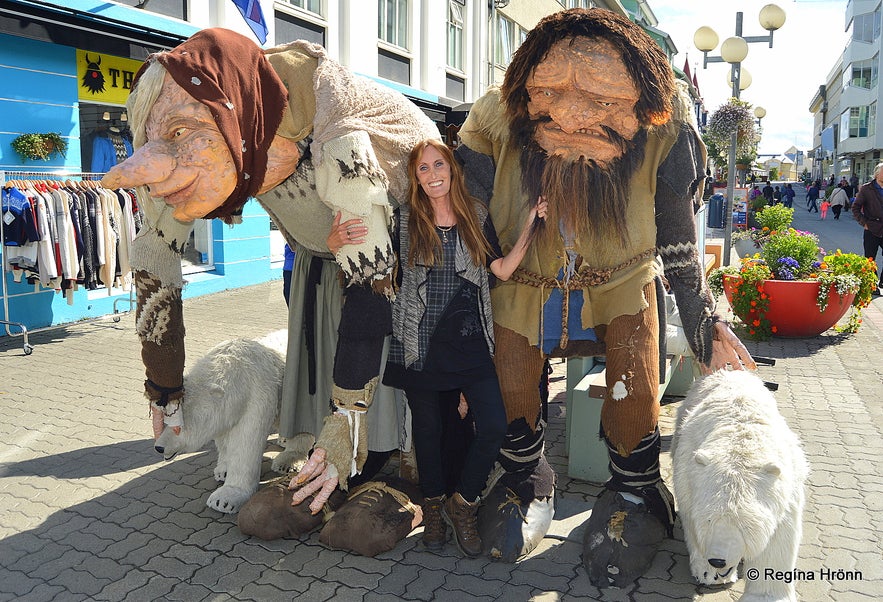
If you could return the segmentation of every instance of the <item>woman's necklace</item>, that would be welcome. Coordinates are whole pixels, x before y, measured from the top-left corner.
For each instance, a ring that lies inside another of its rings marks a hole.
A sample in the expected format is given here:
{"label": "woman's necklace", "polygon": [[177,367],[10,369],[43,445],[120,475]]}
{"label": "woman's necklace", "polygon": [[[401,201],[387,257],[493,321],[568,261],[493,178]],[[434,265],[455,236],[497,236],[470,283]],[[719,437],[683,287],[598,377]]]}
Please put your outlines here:
{"label": "woman's necklace", "polygon": [[436,228],[442,233],[443,243],[448,243],[448,238],[447,233],[451,231],[454,226],[454,224],[444,227],[436,224]]}

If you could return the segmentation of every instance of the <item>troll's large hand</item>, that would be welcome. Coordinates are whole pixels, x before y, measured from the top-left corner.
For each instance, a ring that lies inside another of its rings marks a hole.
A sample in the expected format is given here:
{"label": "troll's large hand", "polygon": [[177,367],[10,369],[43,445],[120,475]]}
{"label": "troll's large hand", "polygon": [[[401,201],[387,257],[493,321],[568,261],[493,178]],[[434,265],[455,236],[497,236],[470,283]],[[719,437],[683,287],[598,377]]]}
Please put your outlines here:
{"label": "troll's large hand", "polygon": [[289,489],[295,489],[292,499],[292,505],[297,505],[315,493],[315,498],[309,507],[312,514],[317,514],[322,508],[339,484],[339,476],[335,465],[326,463],[326,451],[321,448],[315,448],[308,461],[289,484]]}
{"label": "troll's large hand", "polygon": [[722,321],[718,321],[714,325],[713,347],[711,360],[709,366],[701,365],[703,374],[709,374],[719,369],[724,369],[728,367],[735,370],[740,370],[744,369],[755,370],[757,365],[744,345],[731,329],[728,324]]}

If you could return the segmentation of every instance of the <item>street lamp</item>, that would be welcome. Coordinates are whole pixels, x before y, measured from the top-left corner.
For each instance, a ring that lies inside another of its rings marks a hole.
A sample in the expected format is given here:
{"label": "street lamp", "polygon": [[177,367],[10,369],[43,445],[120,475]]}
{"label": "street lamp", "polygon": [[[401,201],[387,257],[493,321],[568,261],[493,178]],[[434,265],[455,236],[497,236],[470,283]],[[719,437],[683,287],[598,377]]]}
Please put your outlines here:
{"label": "street lamp", "polygon": [[[728,38],[721,44],[720,56],[708,56],[716,48],[719,40],[717,33],[711,27],[702,26],[694,33],[694,46],[703,53],[703,68],[707,68],[708,63],[726,62],[731,65],[730,83],[733,97],[739,99],[740,91],[750,85],[750,75],[741,67],[741,63],[747,56],[749,43],[764,42],[772,48],[774,31],[782,27],[785,21],[785,11],[774,4],[768,4],[761,9],[759,16],[759,23],[769,34],[765,36],[742,36],[743,12],[737,12],[735,36]],[[733,226],[732,219],[735,183],[735,175],[737,132],[731,133],[728,157],[728,173],[723,256],[722,260],[724,265],[730,265],[732,230]],[[743,86],[741,81],[744,74],[747,81]]]}

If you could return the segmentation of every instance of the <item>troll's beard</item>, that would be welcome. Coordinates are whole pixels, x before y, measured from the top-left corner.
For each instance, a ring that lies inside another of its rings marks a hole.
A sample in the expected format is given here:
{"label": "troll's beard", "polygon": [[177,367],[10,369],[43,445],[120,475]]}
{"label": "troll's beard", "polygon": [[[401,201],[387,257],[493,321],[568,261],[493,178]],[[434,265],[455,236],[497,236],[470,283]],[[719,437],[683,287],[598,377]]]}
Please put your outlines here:
{"label": "troll's beard", "polygon": [[[549,155],[531,136],[521,155],[522,184],[533,204],[540,195],[548,201],[548,215],[546,223],[559,224],[563,233],[577,239],[586,236],[619,241],[623,244],[628,242],[628,226],[625,221],[630,193],[630,179],[643,162],[647,136],[646,130],[642,129],[629,141],[611,129],[603,127],[608,138],[622,150],[620,157],[603,166],[584,156],[575,161]],[[542,237],[558,237],[557,228],[543,228]]]}

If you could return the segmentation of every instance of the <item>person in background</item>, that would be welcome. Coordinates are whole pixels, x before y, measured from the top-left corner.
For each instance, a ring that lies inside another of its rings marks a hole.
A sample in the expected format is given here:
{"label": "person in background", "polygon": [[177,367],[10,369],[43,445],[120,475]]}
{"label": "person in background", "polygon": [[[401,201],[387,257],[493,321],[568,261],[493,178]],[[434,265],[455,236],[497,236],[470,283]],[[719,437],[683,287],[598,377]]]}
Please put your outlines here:
{"label": "person in background", "polygon": [[768,180],[762,190],[762,193],[766,200],[768,205],[772,205],[774,200],[774,189],[770,184]]}
{"label": "person in background", "polygon": [[807,210],[810,212],[819,212],[817,202],[819,199],[819,195],[821,187],[821,182],[817,180],[807,189]]}
{"label": "person in background", "polygon": [[[466,556],[479,556],[483,547],[477,528],[478,499],[496,459],[507,430],[508,423],[493,359],[494,339],[489,290],[491,282],[488,271],[501,280],[507,281],[521,262],[530,243],[533,221],[546,218],[546,202],[541,197],[529,212],[517,242],[506,256],[501,253],[495,229],[484,204],[468,195],[460,166],[447,146],[433,139],[416,144],[408,159],[409,202],[399,207],[394,242],[399,257],[397,275],[399,289],[393,305],[393,337],[383,383],[404,389],[412,412],[412,426],[421,491],[425,497],[423,542],[428,549],[439,550],[447,540],[446,523],[452,527],[456,543]],[[475,432],[455,493],[446,497],[445,466],[448,459],[443,456],[442,425],[445,413],[441,399],[451,390],[461,390],[474,417]]]}
{"label": "person in background", "polygon": [[829,209],[832,205],[828,199],[824,199],[821,204],[821,212],[820,219],[825,220]]}
{"label": "person in background", "polygon": [[782,194],[783,198],[783,202],[784,206],[789,208],[793,207],[794,198],[796,194],[791,183],[787,183]]}
{"label": "person in background", "polygon": [[778,185],[774,187],[773,196],[773,202],[774,204],[778,204],[782,202],[782,198],[783,194],[779,186]]}
{"label": "person in background", "polygon": [[[861,186],[852,205],[852,212],[855,219],[863,228],[863,244],[865,257],[876,260],[878,250],[883,251],[883,163],[878,163],[874,170],[874,178],[869,182]],[[879,289],[883,287],[883,272],[879,278],[878,289],[874,295],[880,295]]]}
{"label": "person in background", "polygon": [[[843,209],[848,203],[849,198],[846,189],[849,185],[844,178],[833,191],[830,200],[830,206],[833,213],[833,219],[838,220]],[[823,220],[824,218],[824,210],[823,212]]]}

